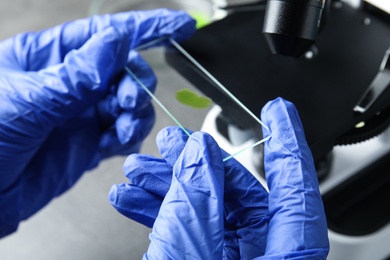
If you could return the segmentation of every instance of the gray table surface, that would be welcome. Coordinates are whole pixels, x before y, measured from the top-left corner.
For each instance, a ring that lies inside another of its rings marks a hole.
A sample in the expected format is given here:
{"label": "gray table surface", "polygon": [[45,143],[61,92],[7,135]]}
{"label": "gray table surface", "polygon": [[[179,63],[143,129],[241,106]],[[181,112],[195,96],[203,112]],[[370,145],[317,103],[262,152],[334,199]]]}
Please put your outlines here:
{"label": "gray table surface", "polygon": [[[149,244],[148,236],[151,230],[122,216],[114,210],[108,202],[107,195],[112,184],[126,182],[126,178],[123,176],[122,167],[125,157],[114,157],[103,162],[95,169],[85,174],[75,186],[60,197],[55,199],[40,212],[21,224],[17,232],[0,240],[0,260],[36,259],[41,260],[51,259],[93,260],[122,259],[141,259]],[[84,0],[59,0],[55,1],[45,0],[6,0],[0,2],[0,41],[20,32],[41,30],[71,20],[87,17],[90,1]],[[163,61],[162,50],[158,50],[144,54],[154,68],[159,81],[157,96],[164,102],[171,86],[177,84],[187,84],[171,72],[165,65]],[[141,152],[153,155],[158,155],[154,140],[157,132],[165,125],[173,125],[172,121],[160,110],[156,109],[157,121],[153,131],[145,141]],[[188,116],[188,122],[183,122],[189,128],[198,129],[204,119],[200,116]]]}

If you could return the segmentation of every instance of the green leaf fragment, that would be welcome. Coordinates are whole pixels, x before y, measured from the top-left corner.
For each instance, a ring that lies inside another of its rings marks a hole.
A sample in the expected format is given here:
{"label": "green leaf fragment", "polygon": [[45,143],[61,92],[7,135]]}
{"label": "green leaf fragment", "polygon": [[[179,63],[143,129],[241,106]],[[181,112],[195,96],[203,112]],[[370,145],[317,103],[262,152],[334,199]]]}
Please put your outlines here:
{"label": "green leaf fragment", "polygon": [[196,22],[196,28],[199,29],[209,24],[210,24],[210,18],[205,14],[199,11],[189,11],[189,13]]}
{"label": "green leaf fragment", "polygon": [[200,96],[198,94],[191,90],[187,89],[181,89],[176,92],[176,99],[181,103],[196,109],[203,109],[208,107],[212,104],[212,100],[208,97]]}

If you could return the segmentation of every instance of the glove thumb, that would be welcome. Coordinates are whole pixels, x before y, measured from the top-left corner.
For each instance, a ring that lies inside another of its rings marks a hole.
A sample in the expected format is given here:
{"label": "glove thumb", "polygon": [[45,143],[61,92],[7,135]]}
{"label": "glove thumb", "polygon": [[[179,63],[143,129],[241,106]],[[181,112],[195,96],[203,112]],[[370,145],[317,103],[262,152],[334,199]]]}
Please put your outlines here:
{"label": "glove thumb", "polygon": [[170,188],[164,200],[150,236],[151,244],[143,259],[222,259],[222,246],[224,234],[223,200],[224,172],[221,150],[213,139],[205,133],[199,132],[192,134],[173,168],[173,176]]}
{"label": "glove thumb", "polygon": [[98,101],[107,93],[109,88],[113,83],[115,79],[126,64],[130,44],[128,38],[112,27],[109,27],[104,30],[93,35],[80,49],[70,51],[65,57],[63,63],[44,69],[38,72],[38,78],[42,81],[41,94],[36,102],[39,104],[40,108],[38,119],[42,120],[42,123],[47,123],[56,126],[62,123],[69,118],[76,116]]}

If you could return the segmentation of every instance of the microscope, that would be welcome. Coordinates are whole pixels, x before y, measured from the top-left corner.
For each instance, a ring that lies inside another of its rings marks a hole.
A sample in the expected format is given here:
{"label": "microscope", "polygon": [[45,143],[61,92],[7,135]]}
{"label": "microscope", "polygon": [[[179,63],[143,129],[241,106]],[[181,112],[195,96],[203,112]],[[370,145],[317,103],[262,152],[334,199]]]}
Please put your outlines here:
{"label": "microscope", "polygon": [[[249,1],[245,3],[224,3],[222,7],[227,13],[225,17],[199,30],[192,39],[182,44],[183,48],[256,115],[260,114],[261,109],[268,101],[280,96],[294,103],[298,109],[315,162],[327,216],[331,249],[328,259],[390,259],[390,208],[387,204],[390,200],[390,87],[390,62],[389,58],[390,36],[390,14],[373,1],[304,0]],[[251,142],[251,138],[261,134],[257,123],[249,116],[242,113],[235,103],[230,100],[195,66],[184,55],[169,49],[165,55],[167,62],[177,71],[218,105],[210,111],[203,124],[203,129],[213,135],[222,148],[229,151]],[[261,145],[236,157],[264,184]]]}

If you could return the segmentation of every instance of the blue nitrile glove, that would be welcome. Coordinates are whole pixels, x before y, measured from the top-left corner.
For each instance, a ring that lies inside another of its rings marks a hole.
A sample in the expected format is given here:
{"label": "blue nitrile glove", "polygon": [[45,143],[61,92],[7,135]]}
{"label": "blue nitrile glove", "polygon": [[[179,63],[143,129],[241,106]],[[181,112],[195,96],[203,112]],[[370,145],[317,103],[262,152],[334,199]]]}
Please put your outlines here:
{"label": "blue nitrile glove", "polygon": [[189,138],[178,128],[167,128],[160,132],[156,140],[163,159],[142,155],[130,155],[123,168],[131,183],[114,186],[110,192],[110,201],[117,210],[128,217],[153,228],[150,246],[144,259],[254,259],[326,259],[329,249],[326,220],[311,152],[308,147],[297,111],[291,103],[280,98],[268,103],[262,110],[262,118],[271,131],[264,129],[264,136],[273,135],[265,144],[265,166],[269,195],[251,174],[234,159],[222,163],[222,158],[226,155],[209,135],[202,133],[195,133]]}
{"label": "blue nitrile glove", "polygon": [[153,92],[156,85],[156,79],[151,69],[134,49],[143,44],[161,37],[169,36],[179,41],[189,38],[195,32],[195,21],[183,12],[161,9],[157,10],[123,13],[112,15],[97,16],[68,23],[36,33],[23,33],[0,43],[0,210],[0,237],[13,232],[20,221],[27,218],[40,209],[52,199],[71,187],[85,171],[94,167],[103,159],[116,154],[128,154],[139,150],[141,142],[149,132],[154,122],[154,113],[149,97],[124,71],[126,64]]}

